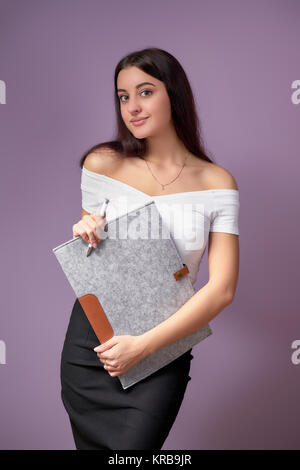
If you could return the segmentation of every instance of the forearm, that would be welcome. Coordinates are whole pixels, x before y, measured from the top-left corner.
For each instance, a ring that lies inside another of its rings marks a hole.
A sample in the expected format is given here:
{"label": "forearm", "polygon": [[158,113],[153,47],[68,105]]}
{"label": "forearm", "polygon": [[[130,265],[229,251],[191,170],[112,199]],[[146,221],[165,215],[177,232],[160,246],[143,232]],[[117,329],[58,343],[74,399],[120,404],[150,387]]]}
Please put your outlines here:
{"label": "forearm", "polygon": [[147,356],[161,348],[166,346],[171,343],[198,330],[209,322],[232,301],[223,292],[212,283],[208,282],[185,303],[181,308],[168,318],[150,330],[141,335]]}

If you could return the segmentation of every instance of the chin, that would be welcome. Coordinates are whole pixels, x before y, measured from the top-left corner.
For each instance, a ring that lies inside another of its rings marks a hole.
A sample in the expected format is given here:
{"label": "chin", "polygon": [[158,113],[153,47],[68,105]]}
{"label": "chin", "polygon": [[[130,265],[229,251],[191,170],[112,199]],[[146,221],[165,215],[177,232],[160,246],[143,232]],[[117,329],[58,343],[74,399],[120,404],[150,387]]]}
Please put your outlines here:
{"label": "chin", "polygon": [[149,137],[152,135],[148,132],[132,132],[132,134],[133,134],[135,138],[140,139],[144,139]]}

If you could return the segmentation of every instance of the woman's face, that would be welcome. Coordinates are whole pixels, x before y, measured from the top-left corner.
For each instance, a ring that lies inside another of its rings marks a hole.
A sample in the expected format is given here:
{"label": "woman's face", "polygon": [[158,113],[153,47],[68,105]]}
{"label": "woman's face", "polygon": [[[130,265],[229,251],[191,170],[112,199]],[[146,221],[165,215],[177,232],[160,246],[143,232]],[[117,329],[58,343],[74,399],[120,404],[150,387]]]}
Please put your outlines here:
{"label": "woman's face", "polygon": [[[151,76],[134,66],[131,66],[120,71],[117,80],[117,92],[119,97],[121,114],[125,124],[131,133],[138,139],[161,135],[171,124],[171,109],[169,97],[163,82]],[[133,125],[132,119],[148,118],[144,122],[139,125]]]}

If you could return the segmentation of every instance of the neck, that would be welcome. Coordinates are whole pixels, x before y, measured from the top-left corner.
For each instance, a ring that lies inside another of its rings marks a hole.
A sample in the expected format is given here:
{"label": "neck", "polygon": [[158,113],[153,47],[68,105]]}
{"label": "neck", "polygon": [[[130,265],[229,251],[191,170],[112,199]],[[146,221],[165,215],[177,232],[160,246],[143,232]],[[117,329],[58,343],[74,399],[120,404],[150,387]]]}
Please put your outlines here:
{"label": "neck", "polygon": [[152,136],[147,139],[147,152],[143,159],[148,162],[162,165],[165,167],[170,167],[177,166],[181,167],[187,160],[188,151],[181,141],[178,138],[174,131],[172,129],[168,131],[164,130],[163,135]]}

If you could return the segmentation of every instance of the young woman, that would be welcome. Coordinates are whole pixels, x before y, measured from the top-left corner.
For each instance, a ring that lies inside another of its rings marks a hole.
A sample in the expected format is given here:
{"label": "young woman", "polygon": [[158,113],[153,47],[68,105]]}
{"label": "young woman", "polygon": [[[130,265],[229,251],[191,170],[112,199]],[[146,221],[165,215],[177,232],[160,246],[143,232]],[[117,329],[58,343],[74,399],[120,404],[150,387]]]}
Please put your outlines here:
{"label": "young woman", "polygon": [[158,450],[162,448],[179,411],[190,378],[191,349],[163,368],[126,390],[121,387],[118,377],[148,355],[206,325],[233,300],[238,278],[239,259],[238,228],[239,194],[235,179],[228,171],[212,162],[205,152],[199,134],[199,126],[192,91],[185,73],[178,61],[167,52],[155,47],[131,53],[120,61],[115,70],[115,98],[118,132],[115,140],[97,145],[88,150],[81,160],[82,218],[73,227],[73,237],[79,236],[96,247],[101,241],[98,230],[110,216],[108,204],[106,219],[96,214],[101,198],[114,199],[125,196],[130,203],[154,199],[158,208],[164,216],[168,210],[175,215],[175,225],[180,223],[179,213],[184,204],[199,204],[195,225],[187,229],[201,233],[200,242],[191,250],[187,250],[184,239],[174,238],[183,261],[188,266],[192,284],[196,282],[199,265],[205,248],[208,243],[209,281],[179,311],[154,328],[139,336],[115,336],[101,346],[77,299],[74,304],[64,343],[61,360],[62,401],[69,416],[75,443],[77,449]]}

